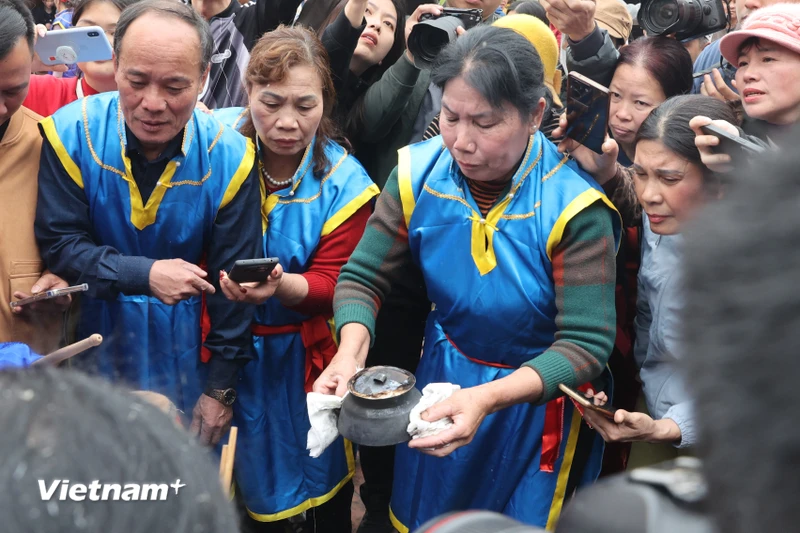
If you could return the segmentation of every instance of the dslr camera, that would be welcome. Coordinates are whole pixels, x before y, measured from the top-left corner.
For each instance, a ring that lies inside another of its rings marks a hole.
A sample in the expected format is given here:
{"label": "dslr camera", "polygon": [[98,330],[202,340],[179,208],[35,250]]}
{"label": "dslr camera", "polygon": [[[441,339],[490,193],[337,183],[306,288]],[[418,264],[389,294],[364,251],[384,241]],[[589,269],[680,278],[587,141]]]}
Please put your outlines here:
{"label": "dslr camera", "polygon": [[468,30],[482,21],[482,9],[443,8],[443,13],[439,17],[429,14],[420,15],[420,22],[414,26],[408,40],[408,48],[413,57],[418,68],[429,69],[440,51],[457,37],[456,29],[460,26]]}
{"label": "dslr camera", "polygon": [[638,21],[641,28],[649,35],[675,34],[675,38],[679,41],[689,40],[713,33],[725,28],[729,25],[729,20],[723,5],[723,0],[644,0],[638,15]]}

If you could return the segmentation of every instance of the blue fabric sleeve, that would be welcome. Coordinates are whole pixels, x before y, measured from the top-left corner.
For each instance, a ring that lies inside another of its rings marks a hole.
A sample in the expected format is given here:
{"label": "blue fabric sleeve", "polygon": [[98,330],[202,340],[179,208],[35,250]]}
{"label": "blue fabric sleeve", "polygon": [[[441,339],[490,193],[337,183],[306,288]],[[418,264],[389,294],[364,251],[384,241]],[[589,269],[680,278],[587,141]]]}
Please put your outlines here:
{"label": "blue fabric sleeve", "polygon": [[47,138],[44,138],[40,157],[39,190],[35,224],[34,228],[41,255],[49,270],[72,284],[88,283],[90,296],[102,299],[113,299],[120,293],[150,295],[149,272],[154,260],[142,257],[126,257],[111,246],[99,246],[95,244],[89,213],[89,206],[84,192],[68,175]]}
{"label": "blue fabric sleeve", "polygon": [[696,445],[695,419],[693,402],[689,401],[685,401],[669,408],[662,418],[673,420],[679,427],[682,436],[680,444],[676,445],[677,448],[686,448]]}

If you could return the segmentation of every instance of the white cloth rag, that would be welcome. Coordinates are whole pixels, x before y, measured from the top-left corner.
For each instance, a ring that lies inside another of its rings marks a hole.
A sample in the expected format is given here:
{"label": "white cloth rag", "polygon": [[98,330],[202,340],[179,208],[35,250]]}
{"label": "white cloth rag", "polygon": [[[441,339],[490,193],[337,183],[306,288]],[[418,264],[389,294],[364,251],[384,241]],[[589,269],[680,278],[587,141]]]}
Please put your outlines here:
{"label": "white cloth rag", "polygon": [[319,457],[329,445],[335,441],[339,434],[337,426],[338,414],[345,396],[341,397],[312,392],[307,394],[307,409],[311,426],[307,438],[307,449],[313,459]]}
{"label": "white cloth rag", "polygon": [[460,386],[449,383],[430,383],[423,389],[421,398],[417,405],[413,408],[410,414],[410,420],[407,430],[412,439],[424,438],[435,435],[447,429],[453,425],[453,421],[450,417],[446,417],[439,420],[430,422],[421,419],[421,414],[430,407],[448,398],[456,391],[460,389]]}

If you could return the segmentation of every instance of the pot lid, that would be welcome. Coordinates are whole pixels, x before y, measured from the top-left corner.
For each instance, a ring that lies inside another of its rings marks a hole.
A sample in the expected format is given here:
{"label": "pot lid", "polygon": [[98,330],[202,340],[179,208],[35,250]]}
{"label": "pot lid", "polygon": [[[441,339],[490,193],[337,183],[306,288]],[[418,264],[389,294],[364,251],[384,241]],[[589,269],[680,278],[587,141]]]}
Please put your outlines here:
{"label": "pot lid", "polygon": [[378,400],[400,396],[413,388],[416,382],[415,376],[410,372],[393,366],[376,366],[363,369],[354,375],[347,384],[350,393],[361,398]]}

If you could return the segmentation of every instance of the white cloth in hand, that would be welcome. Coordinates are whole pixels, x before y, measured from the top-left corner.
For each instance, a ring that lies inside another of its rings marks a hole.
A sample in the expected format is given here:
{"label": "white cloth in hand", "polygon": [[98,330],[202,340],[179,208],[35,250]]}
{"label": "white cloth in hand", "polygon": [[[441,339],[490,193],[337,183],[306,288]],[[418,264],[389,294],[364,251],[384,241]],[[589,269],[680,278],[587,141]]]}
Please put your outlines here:
{"label": "white cloth in hand", "polygon": [[329,445],[333,443],[339,435],[337,426],[339,409],[340,409],[344,398],[333,395],[327,395],[310,391],[307,395],[307,408],[311,427],[308,433],[307,442],[307,449],[313,459],[319,457]]}
{"label": "white cloth in hand", "polygon": [[430,407],[450,397],[456,391],[460,389],[460,386],[449,383],[430,383],[422,390],[422,397],[418,403],[412,410],[409,417],[410,421],[407,430],[412,439],[422,438],[435,435],[447,429],[453,425],[453,421],[449,416],[436,421],[426,421],[421,418],[421,414]]}

